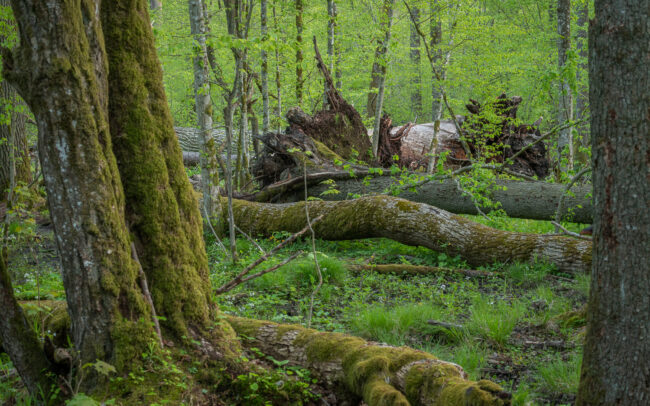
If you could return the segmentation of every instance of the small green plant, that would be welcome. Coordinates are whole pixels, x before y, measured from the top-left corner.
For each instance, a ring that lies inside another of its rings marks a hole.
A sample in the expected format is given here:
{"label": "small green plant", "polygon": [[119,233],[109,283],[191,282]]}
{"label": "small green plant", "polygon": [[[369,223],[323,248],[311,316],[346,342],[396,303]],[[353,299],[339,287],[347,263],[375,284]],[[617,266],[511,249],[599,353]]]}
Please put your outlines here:
{"label": "small green plant", "polygon": [[548,265],[537,262],[533,264],[516,263],[509,266],[506,271],[507,277],[518,286],[524,288],[531,288],[537,286],[544,281],[545,278],[552,269],[552,265]]}
{"label": "small green plant", "polygon": [[505,347],[508,339],[515,327],[518,321],[524,316],[526,309],[522,303],[516,300],[509,304],[506,301],[498,299],[489,299],[485,297],[477,297],[470,308],[471,314],[467,327],[470,332],[479,336],[500,347]]}
{"label": "small green plant", "polygon": [[539,366],[537,375],[539,379],[537,389],[546,394],[556,396],[564,394],[577,394],[582,360],[582,356],[576,354],[567,360],[557,359]]}

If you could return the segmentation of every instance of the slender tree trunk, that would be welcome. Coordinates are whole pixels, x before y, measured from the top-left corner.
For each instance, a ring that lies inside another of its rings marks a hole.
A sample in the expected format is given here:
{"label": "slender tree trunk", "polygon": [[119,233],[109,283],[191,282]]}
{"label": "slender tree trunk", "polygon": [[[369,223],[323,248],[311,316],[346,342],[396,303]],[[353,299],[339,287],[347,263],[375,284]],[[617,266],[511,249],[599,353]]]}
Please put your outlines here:
{"label": "slender tree trunk", "polygon": [[420,72],[420,37],[415,26],[420,24],[420,12],[419,8],[415,6],[411,8],[412,15],[410,27],[410,57],[411,65],[414,71],[412,83],[411,98],[411,108],[414,121],[421,117],[422,113],[421,73]]}
{"label": "slender tree trunk", "polygon": [[[50,369],[50,364],[43,351],[39,340],[31,325],[26,319],[22,310],[15,298],[7,264],[7,247],[0,247],[0,309],[2,309],[2,317],[0,317],[0,340],[4,349],[9,355],[24,384],[32,394],[43,394],[46,399],[53,388],[54,383],[47,374]],[[44,400],[39,395],[38,400]]]}
{"label": "slender tree trunk", "polygon": [[[432,0],[430,3],[430,47],[434,59],[433,63],[438,67],[442,58],[442,52],[440,48],[442,40],[442,24],[441,13],[439,9],[438,0]],[[442,94],[440,90],[440,84],[434,74],[432,74],[432,123],[440,120],[443,108]],[[441,75],[446,75],[446,69],[441,66]]]}
{"label": "slender tree trunk", "polygon": [[367,98],[366,113],[368,117],[377,117],[379,94],[380,85],[386,74],[386,56],[390,39],[392,25],[395,0],[384,0],[383,13],[381,17],[381,28],[384,38],[378,40],[378,44],[375,50],[374,60],[372,68],[371,81]]}
{"label": "slender tree trunk", "polygon": [[[557,29],[558,37],[558,65],[560,73],[559,105],[558,114],[558,122],[563,123],[567,121],[573,120],[573,95],[565,71],[568,61],[568,54],[571,48],[571,0],[558,0],[557,7]],[[560,131],[558,142],[558,156],[561,163],[563,158],[567,158],[567,165],[563,168],[570,171],[573,167],[574,153],[572,130],[570,127]],[[568,147],[568,155],[565,156],[564,149]]]}
{"label": "slender tree trunk", "polygon": [[[385,91],[385,85],[387,69],[387,52],[390,39],[393,20],[394,8],[395,0],[386,0],[385,5],[386,16],[384,39],[380,46],[378,47],[379,53],[375,52],[375,63],[373,66],[373,76],[371,84],[371,91],[368,95],[368,111],[370,114],[370,108],[374,109],[373,111],[375,120],[373,129],[372,142],[372,148],[373,156],[377,158],[379,142],[379,131]],[[376,96],[372,91],[375,80],[375,72],[377,72],[377,79],[376,86],[379,90]],[[377,71],[374,70],[377,63]],[[370,100],[375,96],[374,100]]]}
{"label": "slender tree trunk", "polygon": [[304,27],[303,26],[303,0],[295,0],[296,13],[295,20],[297,34],[296,35],[296,97],[298,106],[302,105],[303,99],[303,40],[302,35]]}
{"label": "slender tree trunk", "polygon": [[[576,46],[580,62],[577,71],[577,81],[578,87],[575,116],[578,121],[583,119],[589,116],[588,109],[589,105],[588,90],[588,86],[583,86],[582,83],[588,72],[587,59],[587,41],[589,13],[589,0],[583,0],[578,10],[578,19],[577,23],[578,29]],[[577,125],[580,138],[580,146],[586,148],[590,148],[589,126],[588,122]],[[581,154],[583,162],[587,163],[587,154]]]}
{"label": "slender tree trunk", "polygon": [[212,130],[212,104],[210,96],[209,73],[209,66],[206,43],[206,33],[207,17],[204,13],[203,0],[189,0],[189,15],[191,32],[197,45],[197,50],[194,56],[194,80],[195,106],[200,132],[199,136],[202,198],[202,209],[208,217],[208,222],[214,214],[220,215],[221,211],[219,206],[220,202],[218,198],[218,164],[216,160],[216,144]]}
{"label": "slender tree trunk", "polygon": [[[15,187],[19,182],[26,183],[30,183],[32,178],[31,171],[31,160],[26,136],[25,125],[26,120],[25,115],[15,110],[22,103],[15,90],[5,79],[0,84],[0,116],[9,117],[9,125],[4,124],[0,125],[0,201],[5,200],[8,196],[7,192],[12,184],[12,179]],[[0,5],[7,7],[11,5],[9,0],[0,0]],[[14,21],[6,20],[7,28],[14,25]]]}
{"label": "slender tree trunk", "polygon": [[[5,58],[4,76],[13,83],[35,114],[39,132],[39,152],[43,170],[49,206],[62,263],[62,273],[72,326],[72,338],[82,364],[104,359],[122,371],[144,349],[151,333],[149,310],[137,285],[137,268],[131,257],[129,236],[124,215],[125,201],[117,165],[112,149],[108,119],[108,68],[100,25],[100,15],[92,2],[30,1],[12,1],[21,36],[21,43],[13,58]],[[88,379],[83,383],[91,387],[94,380]],[[53,63],[49,55],[57,55],[57,63]]]}
{"label": "slender tree trunk", "polygon": [[160,0],[150,0],[150,8],[153,12],[154,11],[162,9],[162,1]]}
{"label": "slender tree trunk", "polygon": [[333,37],[334,35],[333,44],[334,42],[335,65],[334,71],[335,87],[341,92],[342,86],[342,54],[340,38],[340,29],[338,23],[338,9],[335,0],[332,4],[332,15],[334,22]]}
{"label": "slender tree trunk", "polygon": [[[281,64],[281,57],[279,53],[277,46],[275,52],[275,75],[276,95],[277,101],[276,116],[281,118],[282,114],[282,86],[280,66]],[[274,25],[276,30],[280,29],[279,28],[278,21],[276,11],[275,2],[273,5],[273,11]],[[280,125],[276,131],[281,132]]]}
{"label": "slender tree trunk", "polygon": [[650,73],[647,63],[650,52],[650,1],[595,0],[595,17],[590,25],[589,64],[594,195],[594,257],[587,320],[587,328],[577,405],[646,405],[650,397],[650,295],[650,270],[649,266],[650,250],[650,141]]}
{"label": "slender tree trunk", "polygon": [[[328,19],[327,40],[327,46],[328,66],[329,70],[333,73],[335,68],[335,41],[336,19],[336,6],[334,0],[327,0]],[[326,82],[324,82],[323,105],[325,107],[328,103],[327,93],[328,87]]]}
{"label": "slender tree trunk", "polygon": [[[237,180],[236,182],[239,186],[241,188],[245,186],[250,178],[249,165],[250,157],[249,152],[248,129],[248,110],[249,102],[248,98],[249,94],[248,87],[248,83],[249,79],[248,74],[241,74],[241,80],[240,123],[238,149],[238,153],[236,174]],[[246,63],[246,59],[244,55],[244,64]]]}
{"label": "slender tree trunk", "polygon": [[268,57],[266,49],[264,48],[265,44],[268,40],[268,27],[267,6],[268,0],[261,0],[261,32],[263,44],[262,43],[261,58],[261,73],[262,95],[263,108],[262,127],[262,133],[265,134],[269,131],[270,120],[269,103],[268,76]]}

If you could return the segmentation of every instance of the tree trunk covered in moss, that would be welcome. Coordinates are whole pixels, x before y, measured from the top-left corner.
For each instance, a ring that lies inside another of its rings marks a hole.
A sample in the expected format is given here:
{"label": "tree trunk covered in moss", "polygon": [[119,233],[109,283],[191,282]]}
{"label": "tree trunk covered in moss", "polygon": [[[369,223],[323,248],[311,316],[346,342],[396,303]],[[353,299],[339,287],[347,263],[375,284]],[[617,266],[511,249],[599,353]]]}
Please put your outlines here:
{"label": "tree trunk covered in moss", "polygon": [[101,2],[102,24],[109,66],[108,87],[110,92],[108,100],[110,132],[114,141],[113,145],[124,187],[126,202],[126,218],[148,281],[158,315],[166,317],[162,324],[178,337],[189,336],[187,326],[207,328],[214,307],[211,303],[207,261],[202,234],[202,224],[197,201],[183,167],[182,156],[175,134],[162,82],[162,71],[156,52],[145,0],[118,0]]}
{"label": "tree trunk covered in moss", "polygon": [[253,340],[246,340],[247,345],[259,348],[268,355],[280,360],[288,360],[312,371],[320,383],[334,392],[338,403],[353,402],[357,404],[361,398],[370,406],[443,405],[447,406],[510,405],[510,395],[493,382],[483,380],[476,382],[468,381],[466,374],[459,365],[439,360],[431,354],[405,347],[395,347],[369,342],[359,338],[337,333],[327,333],[292,325],[286,325],[229,316],[228,320],[236,332]]}
{"label": "tree trunk covered in moss", "polygon": [[14,295],[7,263],[7,250],[3,246],[0,250],[0,309],[2,309],[2,317],[0,317],[0,345],[10,355],[12,362],[22,379],[25,385],[31,393],[42,393],[47,396],[51,389],[53,382],[47,374],[50,368],[50,364],[42,350],[40,342],[30,323],[26,319],[22,310],[15,298]]}
{"label": "tree trunk covered in moss", "polygon": [[197,45],[193,59],[195,106],[200,133],[199,134],[200,156],[199,160],[201,171],[203,199],[201,205],[209,219],[214,213],[219,213],[218,186],[219,181],[216,142],[212,129],[212,104],[210,96],[209,71],[209,66],[206,42],[206,33],[207,17],[204,12],[203,0],[188,0],[191,32]]}
{"label": "tree trunk covered in moss", "polygon": [[[497,185],[506,189],[493,191],[491,198],[494,202],[498,202],[509,217],[543,220],[554,220],[559,200],[565,190],[565,186],[561,184],[504,180],[498,180]],[[333,201],[348,199],[350,195],[363,194],[384,194],[397,184],[395,180],[387,176],[379,176],[363,181],[365,173],[351,179],[349,172],[335,172],[319,176],[315,174],[310,175],[308,192],[309,196]],[[441,182],[432,181],[417,187],[417,191],[405,190],[400,193],[399,197],[415,202],[424,203],[458,214],[478,214],[476,207],[470,197],[464,195],[459,191],[455,180],[448,179]],[[588,224],[592,222],[591,185],[574,186],[564,200],[562,218],[571,221]],[[303,181],[299,179],[291,179],[271,186],[245,199],[261,202],[296,202],[304,199]],[[338,194],[324,194],[331,186],[320,182],[331,178],[335,181]]]}
{"label": "tree trunk covered in moss", "polygon": [[595,16],[590,25],[589,64],[594,195],[594,256],[581,377],[577,405],[647,405],[650,400],[650,255],[650,146],[650,70],[648,66],[650,51],[650,1],[595,0]]}
{"label": "tree trunk covered in moss", "polygon": [[[132,360],[133,353],[121,354],[123,350],[144,348],[149,332],[149,312],[136,283],[137,269],[131,258],[129,235],[124,216],[124,198],[116,161],[112,151],[108,122],[108,70],[98,12],[93,2],[74,3],[60,1],[16,0],[12,2],[20,33],[20,45],[13,54],[4,56],[4,76],[11,81],[35,114],[39,135],[39,151],[53,224],[63,269],[63,280],[71,318],[73,343],[80,354],[82,364],[100,359],[110,362],[120,369]],[[88,379],[84,384],[93,385]]]}
{"label": "tree trunk covered in moss", "polygon": [[[409,245],[426,247],[453,256],[459,255],[472,266],[490,265],[495,262],[507,262],[511,261],[528,262],[544,260],[556,266],[560,271],[588,271],[591,265],[591,242],[561,236],[517,233],[493,229],[435,207],[390,196],[370,196],[352,200],[337,202],[313,201],[309,203],[310,216],[326,215],[314,228],[317,237],[327,240],[342,240],[384,237]],[[263,204],[237,200],[233,207],[235,220],[239,227],[250,235],[269,235],[277,231],[297,232],[306,225],[304,203],[280,204]]]}

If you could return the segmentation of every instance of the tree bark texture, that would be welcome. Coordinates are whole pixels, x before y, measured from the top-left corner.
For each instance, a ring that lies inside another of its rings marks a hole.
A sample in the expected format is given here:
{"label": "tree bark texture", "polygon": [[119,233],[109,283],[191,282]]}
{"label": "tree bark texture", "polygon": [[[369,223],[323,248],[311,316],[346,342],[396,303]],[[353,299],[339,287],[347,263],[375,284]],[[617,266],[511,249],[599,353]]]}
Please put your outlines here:
{"label": "tree bark texture", "polygon": [[[565,192],[565,186],[561,184],[505,180],[500,180],[496,182],[500,189],[492,193],[491,197],[494,202],[498,202],[509,217],[542,220],[554,220],[560,198]],[[395,180],[387,176],[374,177],[362,182],[363,174],[351,179],[349,172],[338,172],[322,176],[313,173],[315,180],[311,181],[308,190],[309,196],[331,201],[346,200],[352,195],[377,194],[387,194],[398,185]],[[479,214],[471,198],[459,191],[456,183],[452,178],[441,181],[431,181],[417,187],[417,192],[407,189],[400,192],[399,197],[415,202],[428,204],[458,214]],[[592,223],[592,204],[590,196],[592,191],[590,185],[573,186],[570,193],[565,196],[562,218],[569,221],[587,224]],[[290,181],[270,187],[258,193],[255,201],[296,202],[304,199],[303,185],[298,180]],[[334,178],[339,194],[322,194],[331,187],[320,182]]]}
{"label": "tree bark texture", "polygon": [[295,18],[296,34],[296,100],[297,106],[302,105],[303,97],[303,39],[302,35],[304,27],[303,26],[303,0],[295,0],[296,14]]}
{"label": "tree bark texture", "polygon": [[378,38],[377,41],[371,74],[371,79],[368,96],[367,95],[366,113],[368,117],[376,117],[378,106],[380,85],[386,74],[386,57],[390,40],[394,9],[395,0],[384,0],[383,5],[383,11],[380,17],[381,21],[380,25],[383,38]]}
{"label": "tree bark texture", "polygon": [[13,54],[4,56],[4,76],[11,81],[35,114],[39,133],[39,152],[57,244],[61,257],[64,284],[71,318],[73,343],[81,355],[82,364],[100,359],[106,360],[119,368],[132,361],[132,354],[121,354],[130,347],[140,349],[152,331],[148,324],[149,313],[137,284],[137,268],[131,258],[130,243],[124,215],[125,199],[111,142],[108,121],[108,69],[100,20],[99,10],[93,2],[74,3],[50,0],[16,1],[12,2],[20,33],[20,45]]}
{"label": "tree bark texture", "polygon": [[650,199],[650,81],[649,57],[650,53],[650,1],[596,0],[595,5],[595,16],[590,25],[589,62],[594,195],[594,258],[587,321],[587,328],[577,405],[647,405],[650,398],[650,280],[650,212],[647,207]]}
{"label": "tree bark texture", "polygon": [[215,213],[220,213],[218,194],[218,185],[219,181],[216,142],[212,130],[212,104],[210,96],[209,71],[209,66],[206,43],[206,33],[207,17],[204,13],[203,0],[188,0],[191,33],[197,46],[193,60],[195,104],[195,110],[197,115],[199,130],[200,161],[202,185],[202,208],[210,217]]}
{"label": "tree bark texture", "polygon": [[[571,48],[571,0],[557,0],[557,29],[558,37],[558,64],[560,75],[558,122],[563,123],[567,121],[573,120],[573,96],[565,71],[568,61],[568,54]],[[564,148],[568,146],[567,165],[565,169],[573,169],[574,151],[572,129],[567,128],[560,131],[558,142],[559,159],[562,160],[564,156]]]}
{"label": "tree bark texture", "polygon": [[[591,242],[560,236],[517,233],[493,229],[435,207],[390,196],[370,196],[353,200],[334,202],[318,201],[308,202],[310,216],[326,215],[314,228],[318,238],[329,240],[342,240],[368,238],[388,238],[408,245],[425,247],[452,256],[459,255],[473,266],[489,265],[495,262],[532,262],[544,259],[562,271],[589,271],[591,264]],[[263,204],[237,200],[233,208],[235,220],[239,227],[250,235],[269,235],[277,231],[297,232],[306,224],[304,202],[285,204]]]}
{"label": "tree bark texture", "polygon": [[308,368],[323,385],[334,391],[338,404],[357,404],[361,399],[370,406],[388,405],[395,406],[424,405],[471,406],[510,405],[510,395],[495,383],[484,380],[476,382],[467,380],[467,375],[459,365],[439,360],[431,354],[405,347],[395,347],[365,341],[359,338],[337,333],[320,332],[293,325],[285,325],[230,316],[226,318],[238,334],[253,338],[246,343],[261,350],[275,359],[288,360],[293,364]]}
{"label": "tree bark texture", "polygon": [[414,123],[422,114],[422,100],[421,85],[420,62],[420,37],[415,26],[420,24],[420,11],[418,7],[415,6],[411,8],[412,14],[412,20],[410,24],[410,60],[413,71],[413,76],[411,94],[411,106]]}
{"label": "tree bark texture", "polygon": [[0,251],[0,309],[2,309],[2,317],[0,317],[0,344],[3,348],[2,351],[7,352],[10,356],[13,364],[30,393],[42,393],[47,395],[52,387],[52,382],[47,374],[51,366],[42,349],[41,344],[32,326],[27,320],[14,295],[7,263],[6,248],[2,247]]}
{"label": "tree bark texture", "polygon": [[[587,50],[589,15],[589,5],[590,1],[586,0],[582,0],[582,4],[580,4],[578,9],[577,34],[576,48],[580,59],[577,70],[577,80],[578,90],[576,96],[576,108],[575,115],[577,122],[590,116],[588,111],[589,107],[588,86],[583,86],[582,82],[584,81],[583,77],[586,77],[585,73],[588,73],[587,58]],[[577,126],[580,137],[580,145],[584,148],[590,148],[589,123],[585,122]],[[580,154],[583,158],[586,154]],[[587,159],[583,159],[583,162],[587,162]]]}
{"label": "tree bark texture", "polygon": [[110,70],[108,81],[109,96],[108,100],[110,129],[114,142],[113,147],[118,163],[124,187],[126,202],[125,214],[149,285],[157,313],[167,319],[161,324],[178,337],[189,336],[188,326],[201,329],[208,326],[213,306],[211,302],[207,260],[202,233],[202,221],[197,201],[184,169],[181,152],[175,135],[162,81],[162,71],[156,52],[145,0],[120,0],[101,2],[102,24]]}
{"label": "tree bark texture", "polygon": [[269,130],[270,121],[269,102],[268,75],[268,55],[266,50],[264,47],[266,41],[268,41],[268,0],[261,0],[261,9],[260,13],[261,23],[261,34],[263,42],[261,52],[261,77],[263,109],[262,116],[262,134],[266,134]]}

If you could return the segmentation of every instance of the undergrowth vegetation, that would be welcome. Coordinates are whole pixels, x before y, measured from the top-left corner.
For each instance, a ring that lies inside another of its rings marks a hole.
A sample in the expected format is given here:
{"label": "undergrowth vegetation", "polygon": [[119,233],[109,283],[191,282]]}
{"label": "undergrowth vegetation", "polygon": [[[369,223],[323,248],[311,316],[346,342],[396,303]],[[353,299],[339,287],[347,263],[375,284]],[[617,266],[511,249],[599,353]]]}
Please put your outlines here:
{"label": "undergrowth vegetation", "polygon": [[[513,392],[513,404],[570,404],[574,399],[579,378],[585,307],[590,279],[587,275],[558,274],[553,267],[540,261],[534,264],[504,263],[484,267],[490,274],[484,277],[470,277],[456,270],[470,269],[461,259],[419,247],[410,247],[385,239],[332,242],[317,240],[316,247],[323,283],[314,299],[311,327],[323,330],[349,333],[369,340],[400,346],[404,345],[430,352],[438,357],[461,365],[472,379],[491,379]],[[242,316],[287,323],[305,323],[308,317],[311,296],[319,280],[312,254],[303,254],[295,260],[272,272],[214,298],[224,312]],[[246,356],[273,368],[267,373],[252,372],[235,376],[225,384],[230,390],[230,404],[308,404],[319,396],[318,385],[306,370],[297,369],[254,350]],[[30,249],[20,246],[13,247],[10,260],[17,295],[20,300],[65,299],[51,232],[44,228]],[[262,255],[254,244],[244,238],[236,240],[240,259],[234,266],[215,243],[212,235],[206,234],[213,288],[217,288],[230,280],[247,265]],[[5,354],[0,359],[0,403],[9,399],[26,406],[30,401],[20,389],[19,380]],[[397,275],[358,270],[353,266],[365,264],[425,265],[446,268],[440,272],[424,275]],[[171,358],[163,361],[175,369],[173,383],[180,393],[178,399],[186,399],[197,388],[184,375],[200,379],[200,366],[175,363]],[[501,219],[490,226],[524,232],[547,232],[552,230],[546,223],[526,220]],[[285,248],[264,266],[274,265],[298,250],[311,252],[311,243],[305,239]],[[277,232],[273,237],[257,240],[266,252],[289,235]],[[568,228],[578,229],[580,225],[566,224]]]}

